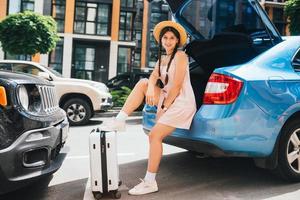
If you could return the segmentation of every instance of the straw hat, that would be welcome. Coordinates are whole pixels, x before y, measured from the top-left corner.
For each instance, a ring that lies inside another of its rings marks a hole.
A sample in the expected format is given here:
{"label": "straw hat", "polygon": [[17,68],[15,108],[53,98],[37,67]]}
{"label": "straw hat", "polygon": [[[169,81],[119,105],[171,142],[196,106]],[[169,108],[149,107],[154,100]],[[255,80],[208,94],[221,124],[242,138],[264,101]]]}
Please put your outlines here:
{"label": "straw hat", "polygon": [[154,37],[159,44],[159,38],[161,30],[166,27],[172,27],[176,29],[179,32],[180,36],[180,41],[179,45],[180,47],[184,45],[185,44],[187,39],[187,35],[185,29],[179,24],[173,21],[163,21],[159,23],[154,27],[153,33]]}

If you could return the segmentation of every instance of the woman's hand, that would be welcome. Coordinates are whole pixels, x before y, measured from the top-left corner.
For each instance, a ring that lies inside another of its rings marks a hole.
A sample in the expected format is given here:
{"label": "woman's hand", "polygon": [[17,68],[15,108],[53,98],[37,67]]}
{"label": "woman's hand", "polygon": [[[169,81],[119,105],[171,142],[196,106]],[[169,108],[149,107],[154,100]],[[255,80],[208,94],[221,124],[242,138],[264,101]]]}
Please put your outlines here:
{"label": "woman's hand", "polygon": [[146,94],[146,104],[151,105],[149,106],[154,106],[155,98],[154,91],[154,87],[148,86],[148,88]]}

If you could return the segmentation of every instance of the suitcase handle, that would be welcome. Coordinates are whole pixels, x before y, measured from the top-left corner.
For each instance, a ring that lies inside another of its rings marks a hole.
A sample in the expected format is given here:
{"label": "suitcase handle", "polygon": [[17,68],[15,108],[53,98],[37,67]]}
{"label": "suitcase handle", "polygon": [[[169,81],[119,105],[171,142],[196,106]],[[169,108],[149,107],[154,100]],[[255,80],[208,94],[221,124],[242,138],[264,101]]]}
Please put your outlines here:
{"label": "suitcase handle", "polygon": [[96,131],[94,130],[96,129],[91,129],[93,130],[89,133],[91,134]]}

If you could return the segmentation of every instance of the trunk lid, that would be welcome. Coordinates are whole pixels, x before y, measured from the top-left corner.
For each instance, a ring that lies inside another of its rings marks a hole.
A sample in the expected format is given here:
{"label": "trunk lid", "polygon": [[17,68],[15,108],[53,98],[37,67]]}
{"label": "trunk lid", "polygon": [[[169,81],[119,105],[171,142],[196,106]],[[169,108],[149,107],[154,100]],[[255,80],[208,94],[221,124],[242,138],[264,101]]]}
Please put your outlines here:
{"label": "trunk lid", "polygon": [[210,71],[219,67],[230,66],[240,64],[248,61],[268,49],[282,41],[281,36],[264,11],[257,0],[167,0],[175,20],[183,26],[191,36],[190,42],[186,47],[186,53],[199,63],[202,68]]}

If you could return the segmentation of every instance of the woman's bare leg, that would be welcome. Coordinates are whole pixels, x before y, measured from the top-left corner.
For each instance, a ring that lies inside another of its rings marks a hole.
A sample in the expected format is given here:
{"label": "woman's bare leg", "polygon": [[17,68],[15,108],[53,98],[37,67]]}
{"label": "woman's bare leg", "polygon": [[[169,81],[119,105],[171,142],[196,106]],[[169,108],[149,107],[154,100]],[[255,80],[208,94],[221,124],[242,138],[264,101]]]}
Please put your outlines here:
{"label": "woman's bare leg", "polygon": [[163,152],[162,141],[165,137],[171,134],[176,128],[174,127],[168,126],[163,124],[157,123],[151,130],[149,134],[149,142],[150,146],[149,153],[148,166],[147,171],[148,171],[152,173],[157,173]]}
{"label": "woman's bare leg", "polygon": [[[143,78],[145,79],[141,79],[134,87],[127,99],[121,110],[125,112],[128,116],[140,106],[144,100],[146,92],[147,92],[148,84],[149,79]],[[160,92],[158,87],[155,87],[155,98],[154,102],[156,106],[158,104],[159,94]]]}

